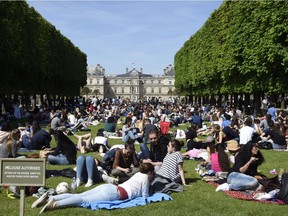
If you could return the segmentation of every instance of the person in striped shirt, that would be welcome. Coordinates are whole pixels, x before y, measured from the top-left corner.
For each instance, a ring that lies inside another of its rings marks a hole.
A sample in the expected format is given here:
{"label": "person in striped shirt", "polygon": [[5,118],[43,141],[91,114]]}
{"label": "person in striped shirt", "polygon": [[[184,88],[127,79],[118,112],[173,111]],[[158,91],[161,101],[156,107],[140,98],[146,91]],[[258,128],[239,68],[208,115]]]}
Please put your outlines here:
{"label": "person in striped shirt", "polygon": [[181,143],[177,140],[175,139],[170,141],[167,147],[167,153],[159,170],[156,171],[156,175],[169,180],[170,182],[174,182],[178,183],[182,182],[183,185],[186,185],[183,166],[183,158],[180,152],[181,148]]}

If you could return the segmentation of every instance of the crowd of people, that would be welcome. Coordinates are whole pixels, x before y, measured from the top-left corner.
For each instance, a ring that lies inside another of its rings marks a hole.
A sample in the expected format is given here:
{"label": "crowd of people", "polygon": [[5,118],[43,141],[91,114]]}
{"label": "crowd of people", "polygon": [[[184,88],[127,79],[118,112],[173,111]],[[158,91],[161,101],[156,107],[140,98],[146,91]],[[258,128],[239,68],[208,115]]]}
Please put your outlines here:
{"label": "crowd of people", "polygon": [[[265,114],[244,116],[241,110],[224,107],[217,108],[213,106],[206,105],[180,104],[157,100],[152,100],[148,102],[131,102],[115,98],[111,100],[102,100],[94,97],[84,106],[83,104],[71,109],[66,108],[62,109],[56,108],[34,112],[29,118],[25,126],[19,125],[14,130],[7,121],[2,124],[0,135],[0,158],[7,158],[26,157],[18,152],[19,147],[29,150],[40,150],[39,157],[45,158],[48,163],[54,165],[76,164],[76,185],[79,186],[85,182],[86,189],[101,182],[108,183],[79,194],[65,194],[48,197],[47,192],[31,205],[35,207],[45,204],[41,212],[64,206],[80,206],[84,202],[126,199],[149,195],[149,185],[153,192],[182,191],[189,182],[185,179],[184,166],[185,159],[196,159],[201,160],[200,166],[208,170],[204,174],[216,176],[220,173],[225,181],[215,191],[232,190],[263,190],[258,179],[266,179],[265,175],[258,173],[257,169],[265,160],[259,148],[287,149],[288,129],[288,116],[283,112],[278,112],[272,103]],[[177,139],[176,129],[182,124],[188,125],[187,129],[182,131],[181,140]],[[109,138],[119,138],[124,145],[109,146]],[[103,122],[103,127],[98,130],[96,135],[91,133],[90,128]],[[102,159],[85,154],[97,151]],[[50,143],[53,135],[57,146],[51,149]],[[78,140],[75,144],[69,137],[73,136]],[[88,131],[83,135],[79,135],[77,131]],[[43,126],[48,126],[49,130],[42,129]],[[139,151],[137,151],[135,145],[139,145]],[[102,195],[95,196],[96,192]],[[202,171],[201,176],[205,176]]]}

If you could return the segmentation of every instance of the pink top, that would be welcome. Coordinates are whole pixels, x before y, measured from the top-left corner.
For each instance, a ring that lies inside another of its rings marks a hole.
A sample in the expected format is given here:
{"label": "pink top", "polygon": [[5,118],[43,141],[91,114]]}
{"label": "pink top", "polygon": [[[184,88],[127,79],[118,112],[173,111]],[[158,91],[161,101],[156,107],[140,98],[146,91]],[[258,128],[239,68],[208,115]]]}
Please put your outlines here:
{"label": "pink top", "polygon": [[211,156],[210,161],[211,159],[211,165],[212,171],[213,169],[215,173],[217,172],[221,172],[222,170],[222,169],[219,163],[218,158],[218,152],[214,152],[216,153],[212,153]]}

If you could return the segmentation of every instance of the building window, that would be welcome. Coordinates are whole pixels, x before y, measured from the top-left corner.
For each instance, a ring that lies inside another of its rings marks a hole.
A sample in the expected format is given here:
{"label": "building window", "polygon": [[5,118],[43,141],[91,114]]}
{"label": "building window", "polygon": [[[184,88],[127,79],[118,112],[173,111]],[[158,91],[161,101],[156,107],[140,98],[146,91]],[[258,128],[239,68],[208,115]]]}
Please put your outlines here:
{"label": "building window", "polygon": [[151,91],[151,93],[154,93],[154,88],[152,88]]}
{"label": "building window", "polygon": [[172,80],[169,80],[169,85],[172,85]]}
{"label": "building window", "polygon": [[114,91],[114,93],[117,93],[117,88],[115,88]]}
{"label": "building window", "polygon": [[124,84],[124,80],[122,80],[122,84]]}
{"label": "building window", "polygon": [[97,84],[99,84],[100,83],[98,79],[97,80]]}
{"label": "building window", "polygon": [[90,78],[89,83],[92,84],[92,79],[91,80]]}
{"label": "building window", "polygon": [[161,95],[161,88],[159,88],[159,92]]}
{"label": "building window", "polygon": [[155,83],[154,82],[154,80],[151,80],[151,84]]}
{"label": "building window", "polygon": [[158,80],[158,84],[161,84],[161,80]]}
{"label": "building window", "polygon": [[124,88],[122,88],[122,93],[124,93]]}

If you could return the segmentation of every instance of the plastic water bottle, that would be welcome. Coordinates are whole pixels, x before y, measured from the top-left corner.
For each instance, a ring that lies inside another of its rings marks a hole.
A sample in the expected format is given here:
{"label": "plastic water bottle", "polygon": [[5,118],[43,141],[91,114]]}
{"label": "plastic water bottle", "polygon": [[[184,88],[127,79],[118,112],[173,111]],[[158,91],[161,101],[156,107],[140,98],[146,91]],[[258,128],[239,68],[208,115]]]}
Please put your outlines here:
{"label": "plastic water bottle", "polygon": [[76,179],[74,176],[71,184],[71,188],[73,192],[74,192],[77,187],[76,180]]}

